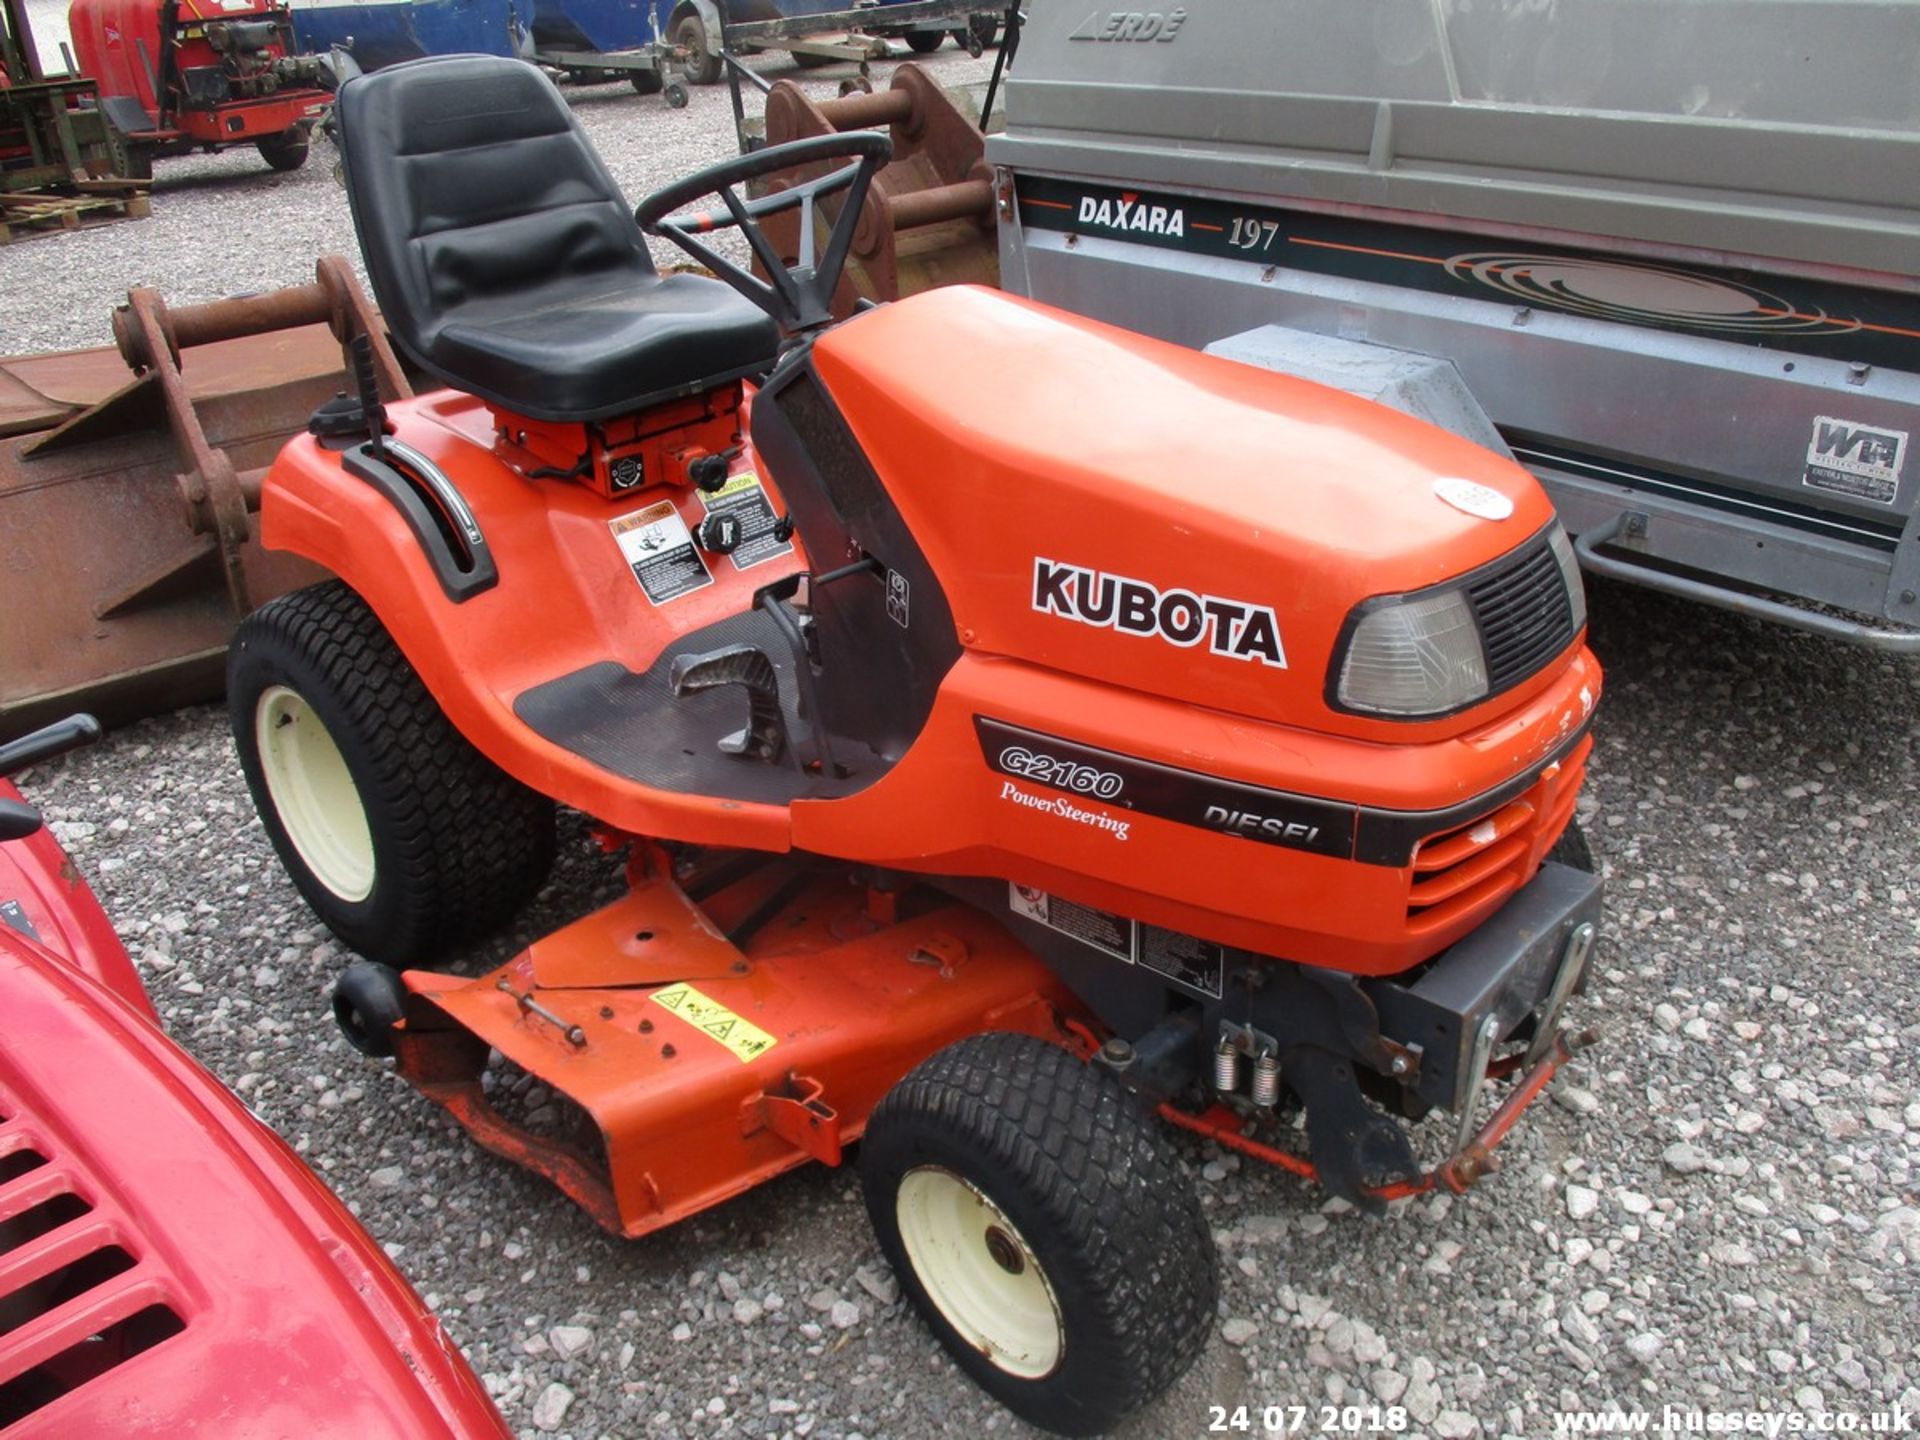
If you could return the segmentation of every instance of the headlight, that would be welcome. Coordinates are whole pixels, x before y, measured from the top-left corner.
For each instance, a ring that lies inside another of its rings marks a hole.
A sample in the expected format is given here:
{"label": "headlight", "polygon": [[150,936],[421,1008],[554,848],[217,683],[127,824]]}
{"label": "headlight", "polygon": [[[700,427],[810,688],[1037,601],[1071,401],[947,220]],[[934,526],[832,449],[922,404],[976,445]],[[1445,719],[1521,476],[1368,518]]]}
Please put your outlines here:
{"label": "headlight", "polygon": [[1576,633],[1586,625],[1587,615],[1582,576],[1572,545],[1560,523],[1556,520],[1550,528],[1549,544],[1558,563],[1565,583],[1572,617],[1572,628]]}
{"label": "headlight", "polygon": [[1411,597],[1385,597],[1365,604],[1351,628],[1334,693],[1341,709],[1402,717],[1442,715],[1465,707],[1487,696],[1490,688],[1479,628],[1464,591],[1452,588]]}

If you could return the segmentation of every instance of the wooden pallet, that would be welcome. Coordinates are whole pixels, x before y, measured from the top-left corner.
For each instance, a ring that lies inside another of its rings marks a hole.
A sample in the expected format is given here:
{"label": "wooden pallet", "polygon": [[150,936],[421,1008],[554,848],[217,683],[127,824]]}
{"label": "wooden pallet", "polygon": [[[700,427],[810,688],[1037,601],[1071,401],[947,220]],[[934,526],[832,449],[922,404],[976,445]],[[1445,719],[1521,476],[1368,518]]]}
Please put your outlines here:
{"label": "wooden pallet", "polygon": [[47,189],[0,194],[0,244],[35,234],[55,233],[119,220],[144,218],[150,213],[149,182],[111,179],[103,180],[78,180]]}

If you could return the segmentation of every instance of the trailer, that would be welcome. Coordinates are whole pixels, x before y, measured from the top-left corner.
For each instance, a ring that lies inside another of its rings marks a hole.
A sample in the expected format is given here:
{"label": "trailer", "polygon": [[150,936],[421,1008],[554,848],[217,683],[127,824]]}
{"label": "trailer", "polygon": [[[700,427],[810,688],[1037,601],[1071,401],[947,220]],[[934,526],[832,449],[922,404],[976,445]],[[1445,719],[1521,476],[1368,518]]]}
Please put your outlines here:
{"label": "trailer", "polygon": [[920,54],[932,50],[950,33],[976,51],[991,36],[996,6],[987,0],[722,0],[512,0],[295,0],[294,25],[303,49],[316,55],[343,50],[365,71],[433,54],[478,53],[521,57],[585,83],[626,77],[643,94],[662,93],[675,109],[687,102],[684,82],[709,84],[722,78],[723,54],[785,49],[801,63],[865,62],[887,54],[887,37],[898,35]]}
{"label": "trailer", "polygon": [[1008,85],[1006,131],[986,141],[996,176],[1002,285],[1017,292],[1150,334],[1337,381],[1364,360],[1370,384],[1411,354],[1446,366],[1555,500],[1589,570],[1887,651],[1920,652],[1920,468],[1909,459],[1920,403],[1920,9],[1905,0],[1513,0],[1437,7],[1423,0],[1221,0],[1148,12],[1051,4],[1035,7]]}

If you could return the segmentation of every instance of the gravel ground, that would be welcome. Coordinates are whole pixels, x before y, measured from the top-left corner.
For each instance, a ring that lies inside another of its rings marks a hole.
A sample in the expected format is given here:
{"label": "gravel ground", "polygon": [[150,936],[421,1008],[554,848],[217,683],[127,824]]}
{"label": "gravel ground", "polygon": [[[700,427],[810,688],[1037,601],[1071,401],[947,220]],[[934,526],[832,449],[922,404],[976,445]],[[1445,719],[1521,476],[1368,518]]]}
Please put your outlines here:
{"label": "gravel ground", "polygon": [[[1215,1405],[1399,1404],[1416,1434],[1543,1436],[1559,1409],[1665,1406],[1865,1413],[1920,1401],[1920,1023],[1914,1014],[1920,809],[1914,746],[1920,669],[1642,593],[1596,585],[1594,642],[1610,674],[1585,816],[1612,885],[1609,932],[1580,1015],[1607,1037],[1519,1127],[1500,1173],[1467,1199],[1424,1199],[1373,1223],[1281,1176],[1181,1137],[1223,1248],[1222,1328],[1192,1373],[1126,1435],[1201,1436]],[[609,1239],[548,1186],[478,1152],[437,1109],[344,1046],[326,1015],[327,986],[348,958],[303,908],[275,862],[245,792],[220,711],[205,707],[137,724],[23,778],[119,925],[172,1032],[327,1176],[430,1299],[519,1430],[531,1436],[924,1436],[1025,1432],[963,1379],[901,1302],[872,1242],[851,1176],[814,1167],[640,1244]],[[178,303],[306,279],[316,253],[351,249],[345,205],[324,164],[281,178],[245,154],[161,164],[152,220],[0,249],[11,351],[105,341],[107,310],[130,282],[154,283]],[[579,111],[630,195],[727,151],[725,93],[702,89],[679,114],[611,87],[576,92]],[[516,931],[468,957],[481,965],[618,891],[618,875],[570,822],[554,879]],[[948,50],[942,76],[969,79],[983,68]]]}

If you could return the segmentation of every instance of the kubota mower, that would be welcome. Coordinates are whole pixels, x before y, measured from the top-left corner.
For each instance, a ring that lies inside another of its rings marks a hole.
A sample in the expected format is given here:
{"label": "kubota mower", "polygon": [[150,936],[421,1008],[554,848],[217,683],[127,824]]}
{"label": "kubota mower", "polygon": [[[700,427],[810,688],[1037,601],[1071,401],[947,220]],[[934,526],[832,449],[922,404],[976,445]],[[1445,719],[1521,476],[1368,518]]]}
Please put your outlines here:
{"label": "kubota mower", "polygon": [[[317,913],[363,954],[335,991],[342,1025],[497,1152],[546,1175],[616,1234],[642,1236],[810,1160],[838,1165],[856,1139],[871,1221],[906,1290],[963,1367],[1022,1417],[1067,1433],[1096,1430],[1168,1386],[1203,1345],[1217,1294],[1210,1232],[1159,1116],[1309,1177],[1363,1207],[1483,1175],[1495,1145],[1577,1045],[1560,1026],[1595,935],[1601,893],[1572,820],[1600,684],[1570,550],[1538,485],[1516,465],[1404,414],[971,286],[933,291],[832,324],[827,309],[886,136],[865,131],[799,141],[703,170],[629,210],[549,81],[517,62],[456,56],[349,80],[337,104],[346,179],[368,272],[397,347],[448,388],[384,406],[371,377],[318,412],[264,481],[261,535],[340,577],[264,605],[235,636],[228,679],[239,756],[273,844]],[[586,811],[627,859],[628,892],[477,979],[394,969],[502,920],[540,884],[553,853],[555,801]],[[558,1136],[491,1104],[490,1060],[531,1072],[592,1122]],[[655,272],[642,233],[667,236],[722,278]],[[701,238],[735,226],[770,276],[758,281]],[[1439,1107],[1455,1119],[1423,1164],[1405,1123]],[[825,160],[827,173],[749,201],[745,182]],[[760,222],[796,210],[799,255],[779,255]],[[817,237],[817,201],[840,190],[838,220]],[[1513,1082],[1502,1105],[1478,1119],[1489,1079]]]}
{"label": "kubota mower", "polygon": [[332,77],[329,59],[295,54],[289,8],[278,0],[72,0],[68,22],[83,73],[97,81],[106,120],[120,134],[130,175],[150,177],[153,158],[251,144],[274,171],[295,170],[306,161],[311,127],[326,111]]}

